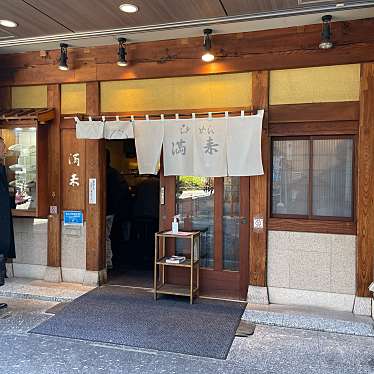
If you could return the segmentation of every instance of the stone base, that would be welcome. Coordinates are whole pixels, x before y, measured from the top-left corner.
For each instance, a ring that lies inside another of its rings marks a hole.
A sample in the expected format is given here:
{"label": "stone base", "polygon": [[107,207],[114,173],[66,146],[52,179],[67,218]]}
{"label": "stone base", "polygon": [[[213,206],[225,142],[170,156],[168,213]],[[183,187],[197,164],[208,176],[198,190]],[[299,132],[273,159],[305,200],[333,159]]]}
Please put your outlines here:
{"label": "stone base", "polygon": [[354,303],[353,312],[355,314],[361,315],[372,316],[372,298],[368,297],[360,297],[356,296],[355,299]]}
{"label": "stone base", "polygon": [[56,267],[48,266],[45,273],[44,280],[48,282],[58,283],[62,282],[62,276],[61,267]]}
{"label": "stone base", "polygon": [[107,281],[107,269],[103,269],[99,271],[90,271],[86,270],[84,274],[83,286],[84,285],[89,286],[99,286],[106,283]]}
{"label": "stone base", "polygon": [[46,265],[26,264],[19,263],[13,262],[13,267],[14,277],[29,278],[43,280],[44,278],[47,266]]}
{"label": "stone base", "polygon": [[14,277],[14,274],[13,263],[6,263],[6,273],[8,278],[10,278]]}
{"label": "stone base", "polygon": [[248,287],[247,298],[247,302],[251,303],[252,304],[269,304],[269,300],[268,291],[267,287],[254,286],[250,285]]}

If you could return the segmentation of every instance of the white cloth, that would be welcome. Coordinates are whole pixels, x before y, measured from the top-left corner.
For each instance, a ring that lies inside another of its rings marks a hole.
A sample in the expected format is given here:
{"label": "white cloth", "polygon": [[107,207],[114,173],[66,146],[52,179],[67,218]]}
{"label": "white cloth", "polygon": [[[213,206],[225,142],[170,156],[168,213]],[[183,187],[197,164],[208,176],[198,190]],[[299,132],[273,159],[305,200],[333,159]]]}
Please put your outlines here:
{"label": "white cloth", "polygon": [[79,139],[102,139],[104,136],[104,122],[100,121],[82,121],[78,119],[76,119],[76,138]]}
{"label": "white cloth", "polygon": [[130,121],[106,121],[104,127],[104,135],[105,139],[113,140],[134,138],[133,123]]}
{"label": "white cloth", "polygon": [[164,135],[164,120],[141,120],[135,121],[134,128],[135,142],[138,164],[139,174],[157,174],[157,166],[159,162]]}
{"label": "white cloth", "polygon": [[262,123],[264,113],[263,109],[255,115],[240,117],[230,117],[227,132],[227,150],[228,172],[229,176],[248,176],[263,175],[264,173],[262,162],[261,147]]}
{"label": "white cloth", "polygon": [[179,119],[181,120],[165,120],[163,148],[163,153],[164,175],[167,176],[171,175],[176,176],[186,176],[193,175],[193,127],[192,125],[194,120],[190,119],[185,120]]}
{"label": "white cloth", "polygon": [[201,118],[193,120],[194,147],[193,166],[193,176],[218,177],[227,176],[227,155],[226,148],[227,126],[227,118]]}

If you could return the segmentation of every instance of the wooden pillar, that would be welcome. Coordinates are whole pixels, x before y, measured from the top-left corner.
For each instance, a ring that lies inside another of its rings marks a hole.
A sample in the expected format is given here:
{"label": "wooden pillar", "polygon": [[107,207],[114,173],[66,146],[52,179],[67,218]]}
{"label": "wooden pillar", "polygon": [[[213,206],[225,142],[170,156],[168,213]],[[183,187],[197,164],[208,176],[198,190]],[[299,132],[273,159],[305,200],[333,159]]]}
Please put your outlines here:
{"label": "wooden pillar", "polygon": [[[268,153],[269,151],[268,130],[269,82],[269,71],[252,72],[252,101],[253,109],[265,109],[265,114],[263,123],[262,146],[262,158],[265,175],[250,177],[250,232],[249,239],[250,245],[249,268],[249,285],[266,287],[267,240],[267,198],[268,176]],[[258,216],[262,218],[264,223],[263,229],[259,231],[254,231],[253,226],[253,219]]]}
{"label": "wooden pillar", "polygon": [[56,207],[56,211],[48,216],[48,246],[47,265],[50,267],[55,267],[59,268],[61,265],[61,222],[60,218],[61,210],[61,140],[60,126],[61,112],[61,93],[59,84],[50,84],[47,89],[47,104],[49,108],[55,108],[55,119],[49,124],[48,141],[48,205]]}
{"label": "wooden pillar", "polygon": [[373,280],[374,252],[374,153],[374,63],[362,64],[361,75],[360,112],[359,139],[358,144],[358,190],[357,239],[357,286],[356,295],[363,297],[371,296],[368,287]]}
{"label": "wooden pillar", "polygon": [[[105,228],[104,226],[105,220],[105,140],[86,140],[86,269],[92,271],[99,271],[105,269]],[[86,103],[88,115],[100,115],[100,89],[99,82],[88,82],[86,89]],[[88,197],[89,197],[88,182],[90,178],[96,178],[96,204],[89,204]]]}
{"label": "wooden pillar", "polygon": [[4,87],[0,87],[0,109],[7,110],[7,109],[11,109],[12,102],[11,87],[7,86],[2,86]]}

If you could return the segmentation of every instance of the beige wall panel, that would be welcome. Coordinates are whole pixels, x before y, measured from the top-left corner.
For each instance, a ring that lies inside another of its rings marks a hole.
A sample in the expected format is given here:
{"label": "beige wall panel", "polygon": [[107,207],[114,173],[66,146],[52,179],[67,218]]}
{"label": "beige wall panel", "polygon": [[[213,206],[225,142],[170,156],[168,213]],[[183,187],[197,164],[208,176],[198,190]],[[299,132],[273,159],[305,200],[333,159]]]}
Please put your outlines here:
{"label": "beige wall panel", "polygon": [[354,65],[345,65],[321,67],[271,71],[270,78],[270,105],[307,103],[331,102],[354,101],[359,101],[360,71],[360,64]]}
{"label": "beige wall panel", "polygon": [[63,114],[86,113],[86,83],[80,83],[78,84],[65,84],[61,85],[61,113]]}
{"label": "beige wall panel", "polygon": [[207,76],[169,78],[157,79],[104,82],[101,83],[101,112],[129,112],[183,109],[212,108],[249,107],[251,104],[252,91],[251,84],[251,73],[241,73],[239,74],[211,75]]}
{"label": "beige wall panel", "polygon": [[12,87],[12,108],[47,108],[47,86],[42,85],[40,86],[24,86]]}

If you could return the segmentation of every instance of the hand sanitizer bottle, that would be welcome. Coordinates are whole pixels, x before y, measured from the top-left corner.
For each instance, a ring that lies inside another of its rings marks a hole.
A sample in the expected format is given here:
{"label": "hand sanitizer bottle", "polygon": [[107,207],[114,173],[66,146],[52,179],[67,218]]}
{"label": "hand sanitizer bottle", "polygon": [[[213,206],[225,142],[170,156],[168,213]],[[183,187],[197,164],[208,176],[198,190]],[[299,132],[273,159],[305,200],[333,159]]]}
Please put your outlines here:
{"label": "hand sanitizer bottle", "polygon": [[179,228],[178,220],[178,216],[174,216],[174,218],[172,224],[172,233],[174,234],[178,234]]}

